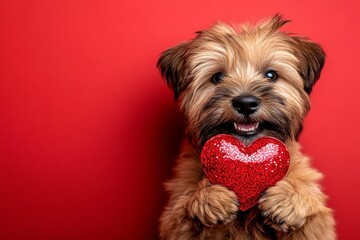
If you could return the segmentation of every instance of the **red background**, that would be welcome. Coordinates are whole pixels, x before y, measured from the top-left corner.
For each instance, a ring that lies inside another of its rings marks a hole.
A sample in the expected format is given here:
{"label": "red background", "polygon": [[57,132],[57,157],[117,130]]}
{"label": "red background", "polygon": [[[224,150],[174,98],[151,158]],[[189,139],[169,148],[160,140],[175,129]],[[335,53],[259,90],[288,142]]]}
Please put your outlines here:
{"label": "red background", "polygon": [[155,65],[160,52],[180,42],[194,37],[194,32],[208,27],[217,20],[238,23],[248,19],[260,19],[279,12],[292,21],[285,29],[307,36],[323,45],[328,57],[321,79],[314,89],[312,110],[307,118],[301,140],[305,152],[312,156],[314,165],[325,174],[324,191],[330,196],[329,204],[335,211],[340,239],[360,239],[358,225],[360,221],[359,198],[360,169],[359,136],[360,131],[359,87],[360,24],[359,1],[264,1],[260,0],[242,1],[167,1],[155,0],[151,1],[77,0],[1,0],[0,5],[0,239],[156,239],[157,220],[166,199],[161,183],[171,175],[171,168],[182,134],[181,122],[170,92],[161,79]]}

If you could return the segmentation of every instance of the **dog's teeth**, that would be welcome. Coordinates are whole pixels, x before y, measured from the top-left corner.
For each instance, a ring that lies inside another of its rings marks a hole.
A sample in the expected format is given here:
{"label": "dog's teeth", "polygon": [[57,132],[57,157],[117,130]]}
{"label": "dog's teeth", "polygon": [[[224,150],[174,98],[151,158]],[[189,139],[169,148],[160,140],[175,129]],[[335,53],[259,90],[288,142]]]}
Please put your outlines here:
{"label": "dog's teeth", "polygon": [[255,123],[257,124],[248,124],[234,123],[234,126],[237,131],[242,132],[250,132],[255,131],[258,127],[259,126],[259,122]]}

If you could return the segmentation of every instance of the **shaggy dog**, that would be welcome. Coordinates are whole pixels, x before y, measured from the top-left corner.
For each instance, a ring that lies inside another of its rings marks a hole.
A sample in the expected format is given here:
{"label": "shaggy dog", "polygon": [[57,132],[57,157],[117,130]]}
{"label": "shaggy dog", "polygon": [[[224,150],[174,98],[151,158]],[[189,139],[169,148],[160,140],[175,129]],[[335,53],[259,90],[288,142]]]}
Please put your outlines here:
{"label": "shaggy dog", "polygon": [[[298,138],[301,131],[304,118],[310,108],[309,95],[313,86],[318,79],[325,60],[325,53],[319,45],[301,37],[287,34],[278,29],[288,22],[277,15],[256,25],[244,24],[240,28],[220,23],[213,25],[210,29],[199,32],[196,38],[163,52],[158,62],[158,66],[167,83],[172,89],[187,123],[185,140],[175,168],[174,178],[166,183],[166,189],[169,194],[169,201],[160,219],[160,238],[168,240],[208,239],[254,239],[331,240],[336,239],[332,210],[326,207],[326,197],[322,192],[318,182],[323,176],[311,166],[308,158],[301,153]],[[274,186],[268,189],[259,200],[258,205],[244,212],[238,211],[238,203],[235,193],[220,185],[212,185],[204,174],[199,159],[199,155],[204,144],[211,137],[222,133],[231,134],[247,144],[262,136],[271,136],[285,142],[291,156],[290,166],[286,176]]]}

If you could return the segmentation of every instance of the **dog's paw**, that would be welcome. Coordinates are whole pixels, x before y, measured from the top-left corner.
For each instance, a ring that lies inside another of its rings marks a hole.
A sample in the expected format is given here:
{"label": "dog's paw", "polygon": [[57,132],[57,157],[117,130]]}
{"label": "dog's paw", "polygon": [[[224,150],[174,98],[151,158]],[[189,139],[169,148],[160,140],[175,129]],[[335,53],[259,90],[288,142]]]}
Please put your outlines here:
{"label": "dog's paw", "polygon": [[290,230],[295,230],[303,226],[308,216],[309,210],[311,207],[311,203],[306,201],[308,200],[306,196],[302,196],[301,192],[297,191],[287,182],[283,180],[279,182],[274,186],[268,189],[260,199],[259,202],[259,208],[262,212],[262,216],[264,217],[264,223],[270,226],[279,231],[287,232]]}
{"label": "dog's paw", "polygon": [[236,194],[225,187],[221,185],[212,185],[207,179],[203,179],[196,193],[192,197],[188,203],[187,209],[189,217],[200,220],[203,225],[207,226],[211,226],[222,223],[226,224],[232,221],[236,218],[238,209],[238,203]]}

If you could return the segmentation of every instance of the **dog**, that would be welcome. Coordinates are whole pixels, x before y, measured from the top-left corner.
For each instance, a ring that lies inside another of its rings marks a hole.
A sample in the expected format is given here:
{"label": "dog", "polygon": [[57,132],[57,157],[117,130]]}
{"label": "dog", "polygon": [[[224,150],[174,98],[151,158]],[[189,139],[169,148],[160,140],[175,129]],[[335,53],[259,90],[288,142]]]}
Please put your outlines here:
{"label": "dog", "polygon": [[[319,78],[325,59],[324,50],[317,44],[305,38],[281,31],[281,27],[288,22],[279,14],[255,24],[246,23],[239,26],[217,23],[208,29],[198,32],[194,39],[164,51],[159,58],[157,65],[168,86],[172,89],[180,110],[186,120],[186,131],[183,144],[174,171],[174,177],[164,185],[169,195],[169,200],[160,218],[159,236],[162,240],[215,239],[239,239],[336,240],[335,223],[332,210],[326,206],[326,197],[320,188],[321,173],[311,167],[309,158],[301,152],[298,137],[301,132],[304,118],[310,108],[309,96],[315,83]],[[203,172],[199,157],[202,147],[207,140],[216,135],[225,133],[233,135],[247,145],[262,136],[270,136],[285,142],[290,154],[290,167],[285,177],[263,193],[256,206],[244,212],[239,211],[236,194],[221,185],[210,183]]]}

